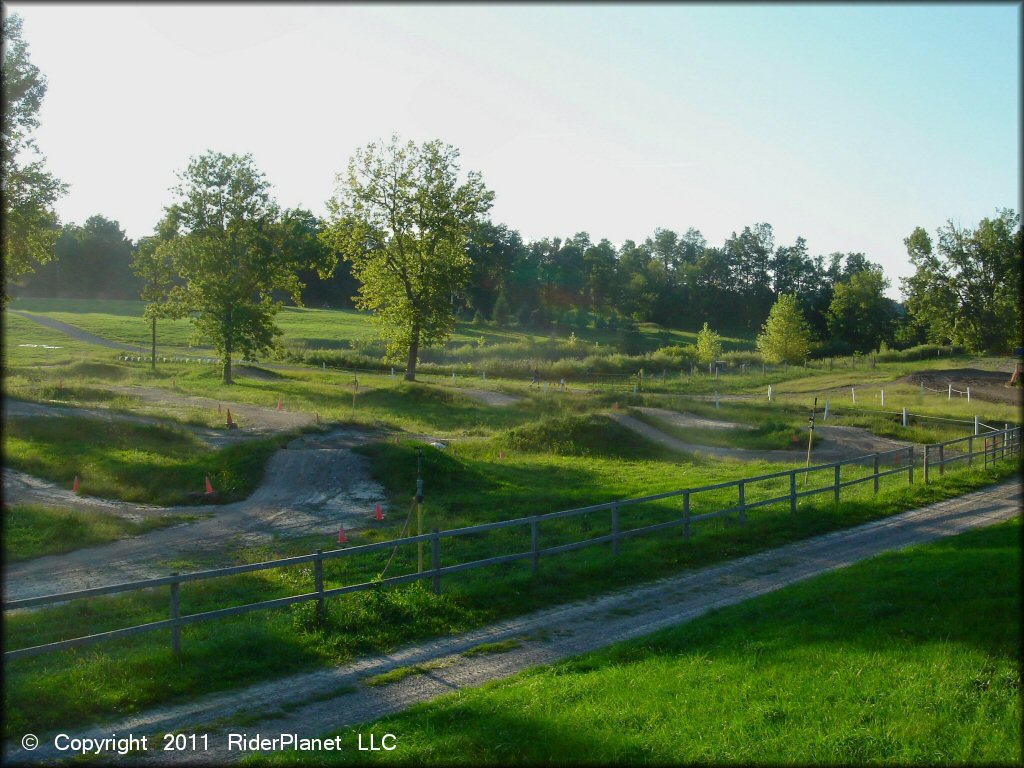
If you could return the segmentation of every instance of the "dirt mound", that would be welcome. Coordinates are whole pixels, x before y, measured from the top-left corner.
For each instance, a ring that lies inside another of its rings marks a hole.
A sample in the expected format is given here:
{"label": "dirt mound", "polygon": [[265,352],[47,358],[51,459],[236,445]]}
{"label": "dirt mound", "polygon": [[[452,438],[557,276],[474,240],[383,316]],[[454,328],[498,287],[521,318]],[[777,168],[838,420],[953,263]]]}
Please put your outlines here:
{"label": "dirt mound", "polygon": [[[1022,406],[1024,402],[1024,392],[1021,388],[1008,386],[1011,374],[1006,372],[984,370],[973,368],[960,368],[945,370],[929,370],[917,372],[897,380],[897,383],[905,383],[918,386],[923,383],[925,387],[941,393],[948,393],[948,388],[951,384],[953,389],[963,392],[970,386],[972,398],[994,403]],[[954,392],[954,397],[961,396]]]}

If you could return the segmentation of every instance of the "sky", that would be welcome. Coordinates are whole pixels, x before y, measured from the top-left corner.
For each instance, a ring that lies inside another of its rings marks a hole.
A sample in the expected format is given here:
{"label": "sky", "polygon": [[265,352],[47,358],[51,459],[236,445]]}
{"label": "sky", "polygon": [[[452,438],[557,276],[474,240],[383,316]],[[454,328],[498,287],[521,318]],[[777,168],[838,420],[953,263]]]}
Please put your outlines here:
{"label": "sky", "polygon": [[699,229],[712,246],[758,221],[772,224],[777,246],[805,237],[811,255],[858,251],[883,266],[898,299],[899,278],[913,273],[902,242],[918,225],[933,233],[948,220],[970,227],[1004,207],[1020,211],[1020,5],[1008,4],[873,5],[523,4],[40,4],[8,2],[3,9],[20,14],[30,57],[49,81],[35,136],[51,170],[71,187],[56,209],[64,222],[81,223],[96,213],[117,221],[132,240],[150,234],[172,197],[171,188],[191,157],[209,150],[252,154],[282,208],[303,206],[322,216],[351,154],[371,141],[440,139],[460,149],[462,169],[479,171],[496,196],[490,218],[519,231],[526,241],[588,232],[592,240],[641,241],[660,229]]}

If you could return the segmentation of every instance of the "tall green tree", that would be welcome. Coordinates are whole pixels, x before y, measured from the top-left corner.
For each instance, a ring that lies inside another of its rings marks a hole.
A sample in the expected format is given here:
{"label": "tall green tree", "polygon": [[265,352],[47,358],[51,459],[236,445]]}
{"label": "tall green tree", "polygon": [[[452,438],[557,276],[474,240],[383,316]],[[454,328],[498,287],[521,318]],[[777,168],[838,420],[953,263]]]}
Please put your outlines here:
{"label": "tall green tree", "polygon": [[174,257],[174,243],[177,232],[177,224],[172,216],[167,216],[159,223],[153,236],[141,238],[132,256],[132,270],[142,281],[140,296],[146,303],[144,318],[150,323],[151,339],[151,369],[156,371],[157,347],[157,319],[176,318],[184,315],[187,303],[182,292],[183,284],[175,266]]}
{"label": "tall green tree", "polygon": [[806,359],[811,347],[811,332],[801,311],[795,294],[782,294],[776,301],[771,309],[760,334],[757,339],[757,347],[767,361],[772,362],[798,363]]}
{"label": "tall green tree", "polygon": [[897,313],[894,302],[884,295],[884,290],[889,287],[889,281],[884,277],[881,267],[873,265],[869,268],[853,272],[848,280],[837,283],[834,288],[833,298],[828,311],[828,328],[833,340],[833,346],[859,352],[867,352],[878,348],[882,341],[892,341]]}
{"label": "tall green tree", "polygon": [[927,326],[930,339],[962,345],[975,352],[1006,352],[1021,343],[1023,329],[1019,301],[1019,290],[1022,274],[1022,236],[1020,215],[1009,209],[1002,209],[995,217],[983,219],[975,230],[957,226],[952,221],[938,230],[937,250],[933,250],[931,241],[924,229],[918,228],[904,241],[916,270],[914,275],[902,281],[907,307],[916,320]]}
{"label": "tall green tree", "polygon": [[696,353],[698,361],[704,364],[711,364],[720,357],[722,350],[721,336],[711,329],[706,321],[697,335],[696,346]]}
{"label": "tall green tree", "polygon": [[354,153],[344,177],[339,173],[337,194],[328,202],[329,222],[323,235],[325,242],[349,260],[361,286],[356,306],[373,312],[378,331],[386,343],[388,359],[407,358],[405,380],[414,381],[420,347],[444,342],[455,328],[453,299],[466,285],[471,264],[465,249],[474,223],[490,209],[494,195],[486,189],[479,173],[469,172],[466,181],[459,183],[458,149],[438,141],[400,143],[395,135],[387,145],[372,143]]}
{"label": "tall green tree", "polygon": [[22,37],[22,21],[16,14],[4,15],[2,21],[2,81],[0,85],[2,96],[2,174],[0,178],[0,198],[2,202],[2,244],[4,256],[2,303],[6,304],[8,297],[8,283],[33,270],[34,265],[48,261],[53,256],[53,247],[61,234],[58,218],[53,208],[58,198],[66,193],[66,186],[45,169],[45,160],[37,148],[32,133],[39,126],[38,114],[47,86],[46,79],[29,59],[27,44]]}
{"label": "tall green tree", "polygon": [[278,218],[278,208],[270,195],[270,185],[255,165],[251,155],[227,155],[210,151],[193,159],[179,177],[175,201],[168,209],[168,216],[176,225],[177,232],[170,243],[175,268],[185,284],[180,299],[193,318],[195,341],[210,340],[223,360],[223,383],[232,384],[232,358],[236,352],[248,358],[271,351],[280,332],[273,320],[281,305],[272,294],[282,290],[300,305],[302,286],[297,273],[301,267],[315,266],[325,275],[333,268],[328,254],[320,264],[303,264],[298,251],[289,248]]}

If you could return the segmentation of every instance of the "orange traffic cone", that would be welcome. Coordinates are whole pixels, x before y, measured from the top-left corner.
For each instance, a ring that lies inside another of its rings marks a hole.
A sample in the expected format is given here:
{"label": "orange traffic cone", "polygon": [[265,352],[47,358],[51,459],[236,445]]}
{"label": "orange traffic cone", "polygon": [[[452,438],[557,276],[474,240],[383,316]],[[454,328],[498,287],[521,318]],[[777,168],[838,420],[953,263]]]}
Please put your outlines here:
{"label": "orange traffic cone", "polygon": [[383,519],[382,506],[380,502],[376,502],[375,520],[380,521],[384,520]]}
{"label": "orange traffic cone", "polygon": [[75,475],[73,482],[73,492],[77,494],[79,491],[79,476]]}
{"label": "orange traffic cone", "polygon": [[214,493],[214,489],[211,483],[209,476],[208,475],[205,477],[205,481],[206,493],[209,494]]}
{"label": "orange traffic cone", "polygon": [[338,538],[337,540],[339,544],[347,543],[347,537],[345,531],[343,527],[339,527]]}

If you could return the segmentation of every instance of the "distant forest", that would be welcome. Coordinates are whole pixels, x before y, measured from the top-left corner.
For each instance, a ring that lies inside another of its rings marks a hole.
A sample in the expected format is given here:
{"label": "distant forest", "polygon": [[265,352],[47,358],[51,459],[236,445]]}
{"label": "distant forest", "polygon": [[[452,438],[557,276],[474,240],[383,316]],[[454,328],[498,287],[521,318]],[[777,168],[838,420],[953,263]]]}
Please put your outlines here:
{"label": "distant forest", "polygon": [[[462,319],[535,328],[624,328],[641,321],[697,331],[705,321],[718,331],[752,338],[760,329],[779,295],[794,293],[823,354],[876,350],[882,345],[901,348],[927,342],[965,342],[956,336],[957,290],[956,258],[981,260],[990,272],[985,307],[1004,331],[999,338],[986,338],[968,346],[1004,349],[1019,337],[1016,287],[1020,279],[1020,217],[1004,210],[994,220],[984,220],[978,230],[939,229],[937,254],[927,233],[919,227],[904,241],[918,274],[903,282],[906,304],[889,300],[883,293],[890,285],[879,266],[858,252],[811,256],[803,237],[790,244],[776,244],[771,224],[759,223],[732,234],[719,246],[713,246],[693,227],[682,234],[663,228],[641,242],[628,240],[616,249],[606,238],[595,242],[588,233],[524,242],[516,230],[486,220],[478,225],[468,246],[473,274],[467,289],[451,298]],[[55,258],[21,280],[11,293],[28,297],[138,299],[142,283],[130,268],[136,244],[126,238],[118,223],[97,214],[81,225],[65,225],[55,248]],[[303,274],[302,304],[309,307],[349,308],[359,287],[346,261],[340,260],[332,276],[322,280],[313,269]],[[324,223],[306,209],[283,211],[280,226],[287,227],[289,248],[324,249],[318,236]],[[998,284],[1010,281],[1013,316],[995,306]]]}

